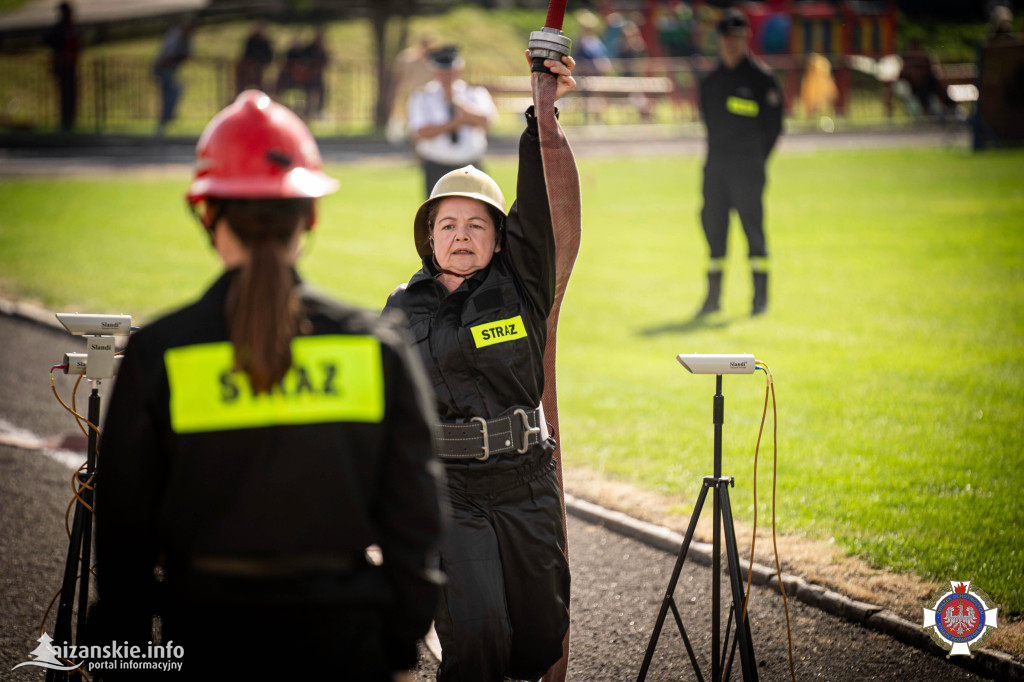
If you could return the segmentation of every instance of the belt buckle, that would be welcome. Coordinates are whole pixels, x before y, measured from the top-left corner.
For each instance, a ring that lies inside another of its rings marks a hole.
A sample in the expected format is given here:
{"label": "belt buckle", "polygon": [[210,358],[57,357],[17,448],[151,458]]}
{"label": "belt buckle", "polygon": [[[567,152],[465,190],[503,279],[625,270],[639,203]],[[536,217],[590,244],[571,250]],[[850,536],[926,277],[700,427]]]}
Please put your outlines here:
{"label": "belt buckle", "polygon": [[474,458],[481,461],[486,461],[489,457],[490,454],[489,449],[489,438],[487,424],[486,420],[483,417],[475,416],[471,418],[471,421],[480,423],[483,436],[483,455]]}
{"label": "belt buckle", "polygon": [[517,453],[524,454],[529,450],[530,445],[528,440],[530,435],[536,435],[539,443],[541,431],[540,425],[534,427],[530,427],[526,411],[521,408],[516,408],[512,415],[519,415],[521,419],[523,428],[522,435],[522,443],[521,447],[517,449]]}

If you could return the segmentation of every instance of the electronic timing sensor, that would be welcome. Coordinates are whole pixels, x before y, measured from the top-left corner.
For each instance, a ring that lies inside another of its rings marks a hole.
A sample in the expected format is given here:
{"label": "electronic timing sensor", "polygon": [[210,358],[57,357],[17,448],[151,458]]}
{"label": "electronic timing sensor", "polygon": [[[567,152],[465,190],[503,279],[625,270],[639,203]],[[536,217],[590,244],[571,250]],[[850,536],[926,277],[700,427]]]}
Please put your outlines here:
{"label": "electronic timing sensor", "polygon": [[57,318],[70,334],[77,336],[87,335],[104,336],[128,336],[131,331],[131,315],[111,315],[68,313],[56,313]]}
{"label": "electronic timing sensor", "polygon": [[694,374],[752,374],[756,370],[754,354],[679,354],[676,359],[689,371]]}

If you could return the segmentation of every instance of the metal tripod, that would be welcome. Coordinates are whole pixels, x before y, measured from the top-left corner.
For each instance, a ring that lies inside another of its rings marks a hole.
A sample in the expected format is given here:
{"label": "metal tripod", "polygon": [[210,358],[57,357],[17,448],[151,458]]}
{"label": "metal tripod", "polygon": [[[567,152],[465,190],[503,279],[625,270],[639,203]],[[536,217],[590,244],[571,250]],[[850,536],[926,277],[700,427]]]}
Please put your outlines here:
{"label": "metal tripod", "polygon": [[[721,476],[722,429],[724,412],[724,397],[722,393],[722,374],[716,377],[716,393],[713,400],[714,444],[714,475],[705,477],[680,550],[649,642],[637,682],[645,681],[668,610],[671,609],[695,673],[700,682],[705,681],[703,677],[674,599],[674,592],[703,506],[709,489],[713,490],[713,529],[711,681],[718,682],[729,672],[737,645],[740,651],[744,682],[757,682],[758,677],[748,620],[744,611],[744,595],[740,572],[737,545],[728,488],[734,484],[734,478]],[[732,604],[725,630],[725,646],[720,645],[721,538],[723,521],[732,597]],[[729,637],[734,616],[737,622],[735,637],[730,648]],[[729,654],[726,663],[726,650]]]}
{"label": "metal tripod", "polygon": [[[93,519],[93,493],[91,479],[95,470],[98,447],[98,437],[95,429],[89,426],[87,459],[85,468],[77,473],[80,493],[76,500],[69,545],[53,638],[54,642],[62,646],[71,642],[73,605],[75,597],[76,580],[80,581],[75,642],[80,644],[85,630],[88,607]],[[100,420],[100,396],[95,382],[88,401],[88,421],[96,426]],[[48,669],[45,682],[63,682],[67,679],[68,671]]]}

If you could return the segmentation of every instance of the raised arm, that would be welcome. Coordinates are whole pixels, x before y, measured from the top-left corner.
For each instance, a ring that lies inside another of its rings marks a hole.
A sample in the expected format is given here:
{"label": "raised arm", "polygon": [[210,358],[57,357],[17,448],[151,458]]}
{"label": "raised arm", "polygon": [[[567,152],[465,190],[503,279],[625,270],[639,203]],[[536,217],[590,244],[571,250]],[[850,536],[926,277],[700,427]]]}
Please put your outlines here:
{"label": "raised arm", "polygon": [[537,121],[548,201],[555,244],[555,310],[559,306],[579,250],[581,231],[581,205],[579,173],[574,156],[556,116],[555,101],[573,89],[576,84],[570,72],[576,63],[567,55],[561,62],[549,59],[543,63],[553,74],[533,72],[532,77],[534,108]]}

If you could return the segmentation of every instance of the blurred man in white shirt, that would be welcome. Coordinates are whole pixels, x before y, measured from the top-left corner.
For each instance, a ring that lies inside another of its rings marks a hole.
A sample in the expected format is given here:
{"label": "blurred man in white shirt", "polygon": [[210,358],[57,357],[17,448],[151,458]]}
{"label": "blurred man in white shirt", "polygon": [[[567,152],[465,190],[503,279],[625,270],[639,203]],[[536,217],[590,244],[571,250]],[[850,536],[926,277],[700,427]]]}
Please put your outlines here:
{"label": "blurred man in white shirt", "polygon": [[460,77],[466,64],[455,46],[449,46],[436,50],[430,55],[435,75],[431,81],[411,95],[408,105],[408,127],[425,174],[425,195],[429,196],[438,179],[450,171],[472,164],[482,169],[482,160],[487,148],[487,131],[497,117],[497,111],[490,95],[484,87],[467,85]]}

